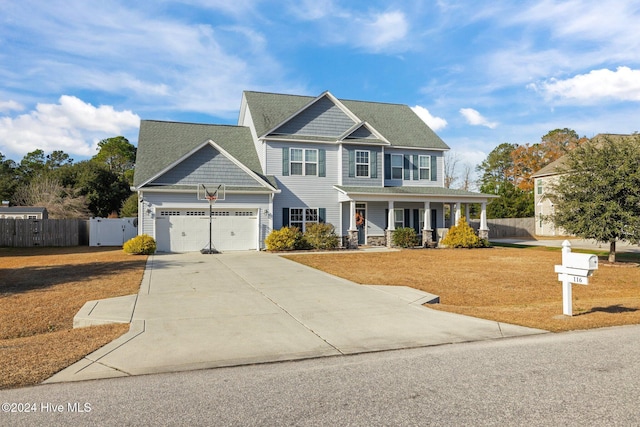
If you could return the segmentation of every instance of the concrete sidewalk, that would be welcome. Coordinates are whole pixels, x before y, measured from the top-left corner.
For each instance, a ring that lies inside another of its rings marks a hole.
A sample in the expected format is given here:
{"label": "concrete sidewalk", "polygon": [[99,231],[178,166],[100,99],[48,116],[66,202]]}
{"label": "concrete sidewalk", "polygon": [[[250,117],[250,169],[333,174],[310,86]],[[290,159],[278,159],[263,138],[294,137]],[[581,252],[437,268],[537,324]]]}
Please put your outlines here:
{"label": "concrete sidewalk", "polygon": [[46,382],[62,382],[300,359],[425,346],[543,333],[544,331],[463,316],[429,309],[420,305],[438,297],[406,287],[363,286],[290,261],[273,254],[252,252],[205,255],[197,253],[156,255],[149,257],[139,295],[87,303],[75,319],[79,326],[109,322],[132,322],[128,333],[50,378]]}
{"label": "concrete sidewalk", "polygon": [[[539,238],[538,240],[534,239],[516,238],[501,238],[499,239],[491,239],[491,242],[513,244],[529,246],[533,246],[556,247],[561,248],[562,244],[565,239],[549,239]],[[609,243],[600,243],[590,240],[570,237],[566,239],[571,243],[573,249],[580,249],[609,252]],[[616,244],[616,253],[640,253],[640,246],[623,241],[618,241]]]}

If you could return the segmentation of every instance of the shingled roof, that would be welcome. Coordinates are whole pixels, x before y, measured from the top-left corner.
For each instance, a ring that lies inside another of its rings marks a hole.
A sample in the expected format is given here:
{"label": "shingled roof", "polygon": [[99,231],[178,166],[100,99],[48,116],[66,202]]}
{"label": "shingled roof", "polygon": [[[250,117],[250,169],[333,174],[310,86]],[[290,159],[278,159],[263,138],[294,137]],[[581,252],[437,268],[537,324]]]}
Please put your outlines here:
{"label": "shingled roof", "polygon": [[217,125],[141,120],[134,178],[134,187],[140,186],[207,141],[211,140],[252,171],[261,176],[262,170],[248,127],[221,125]]}
{"label": "shingled roof", "polygon": [[[392,146],[440,150],[448,150],[449,148],[444,141],[419,118],[408,105],[347,100],[338,100],[359,119],[368,123],[387,139]],[[245,91],[244,93],[258,137],[264,136],[269,131],[293,115],[317,98],[316,97],[268,93],[263,92]]]}

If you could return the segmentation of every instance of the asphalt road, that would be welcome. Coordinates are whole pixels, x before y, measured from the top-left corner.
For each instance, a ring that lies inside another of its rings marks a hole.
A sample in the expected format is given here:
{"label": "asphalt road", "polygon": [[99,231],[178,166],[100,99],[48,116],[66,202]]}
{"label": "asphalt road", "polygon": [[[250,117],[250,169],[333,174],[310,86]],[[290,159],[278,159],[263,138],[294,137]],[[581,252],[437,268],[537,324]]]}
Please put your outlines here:
{"label": "asphalt road", "polygon": [[[210,425],[214,426],[329,425],[528,425],[640,425],[640,325],[590,331],[540,335],[526,337],[290,362],[50,385],[0,391],[0,400],[3,404],[0,422],[3,426],[24,425]],[[5,411],[14,409],[23,413]]]}

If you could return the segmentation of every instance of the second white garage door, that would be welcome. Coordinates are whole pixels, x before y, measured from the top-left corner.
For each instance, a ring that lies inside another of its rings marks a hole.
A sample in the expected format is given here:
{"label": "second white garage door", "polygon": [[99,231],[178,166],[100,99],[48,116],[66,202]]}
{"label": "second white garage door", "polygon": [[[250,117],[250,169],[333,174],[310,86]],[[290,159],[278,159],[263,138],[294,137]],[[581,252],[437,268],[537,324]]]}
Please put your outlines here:
{"label": "second white garage door", "polygon": [[[199,251],[209,246],[209,216],[194,216],[178,210],[161,212],[156,221],[156,238],[159,252],[184,252]],[[239,250],[257,250],[258,223],[256,214],[252,211],[226,211],[215,211],[212,220],[212,244],[213,248],[220,251]]]}

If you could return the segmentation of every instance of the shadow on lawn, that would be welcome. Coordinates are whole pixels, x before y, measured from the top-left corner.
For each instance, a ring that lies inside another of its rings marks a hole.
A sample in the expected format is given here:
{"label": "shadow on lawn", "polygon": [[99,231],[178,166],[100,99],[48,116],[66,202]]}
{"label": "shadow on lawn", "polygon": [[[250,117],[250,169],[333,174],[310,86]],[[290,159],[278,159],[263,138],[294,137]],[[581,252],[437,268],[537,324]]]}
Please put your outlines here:
{"label": "shadow on lawn", "polygon": [[0,296],[7,296],[35,290],[38,290],[65,283],[89,282],[125,272],[129,270],[144,268],[145,259],[132,259],[131,261],[111,262],[98,262],[83,264],[58,265],[46,266],[35,266],[19,268],[7,268],[1,269],[0,284]]}
{"label": "shadow on lawn", "polygon": [[619,305],[614,305],[606,307],[594,307],[590,310],[576,315],[585,315],[600,312],[608,313],[613,314],[631,312],[635,312],[639,310],[638,308],[631,308],[622,306],[618,304]]}

